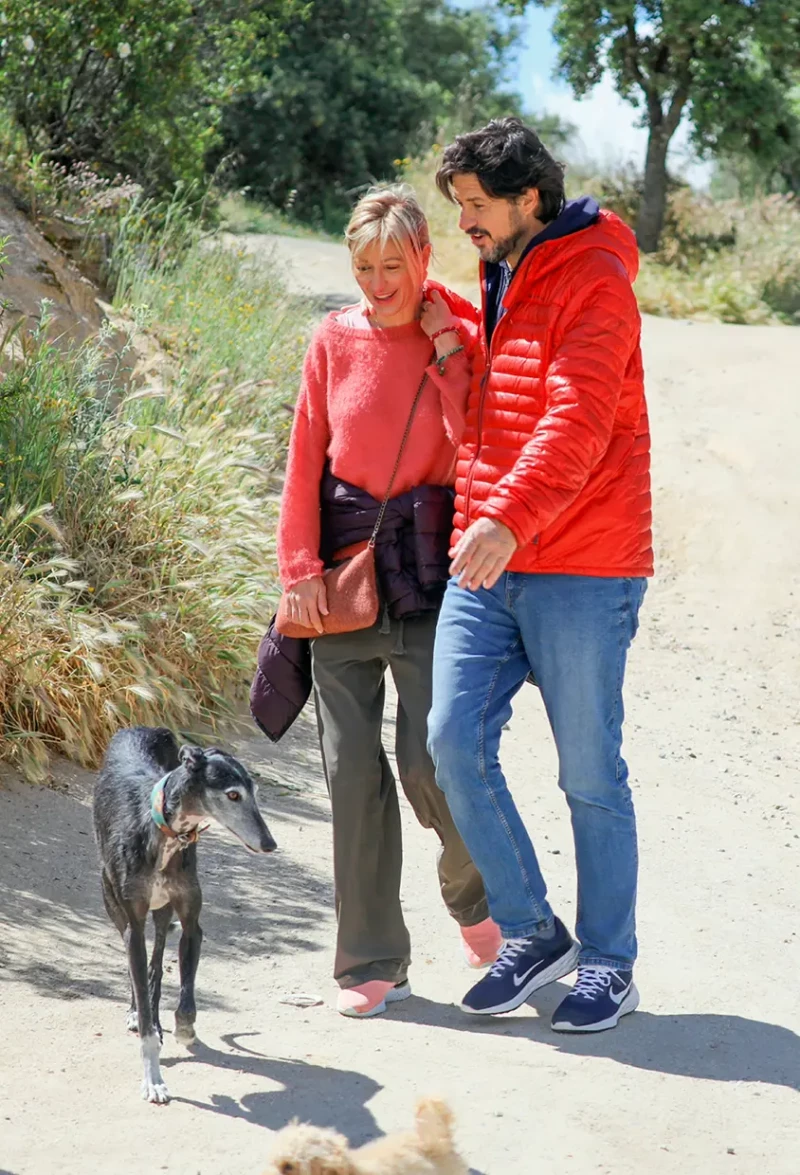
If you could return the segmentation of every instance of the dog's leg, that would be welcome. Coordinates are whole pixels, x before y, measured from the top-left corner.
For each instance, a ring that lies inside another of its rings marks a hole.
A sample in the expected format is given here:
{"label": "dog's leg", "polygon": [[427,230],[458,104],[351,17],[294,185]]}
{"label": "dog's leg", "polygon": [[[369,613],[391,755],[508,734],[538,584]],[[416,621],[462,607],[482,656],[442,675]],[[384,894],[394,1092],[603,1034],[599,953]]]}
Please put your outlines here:
{"label": "dog's leg", "polygon": [[194,986],[196,973],[199,961],[203,934],[198,921],[202,904],[202,895],[198,884],[197,888],[188,893],[180,907],[176,905],[176,911],[181,921],[182,931],[179,947],[179,961],[181,986],[179,1003],[176,1013],[175,1039],[185,1045],[192,1044],[196,1038],[194,1026],[196,1018],[196,1010]]}
{"label": "dog's leg", "polygon": [[163,970],[163,955],[168,931],[173,913],[171,904],[153,911],[153,919],[155,935],[148,973],[150,1001],[154,1026],[163,1045],[163,1031],[161,1027],[159,1011]]}
{"label": "dog's leg", "polygon": [[126,1026],[129,1033],[138,1034],[138,1013],[136,1007],[136,1003],[135,990],[131,982],[131,989],[130,1006],[126,1015]]}
{"label": "dog's leg", "polygon": [[138,1016],[138,1024],[144,1073],[142,1085],[142,1097],[154,1103],[165,1103],[169,1101],[169,1093],[163,1081],[159,1066],[160,1040],[154,1026],[148,984],[148,968],[144,927],[146,916],[145,910],[140,918],[131,918],[125,936],[131,979],[134,990]]}
{"label": "dog's leg", "polygon": [[[107,873],[103,870],[101,877],[102,881],[102,889],[104,904],[109,917],[117,928],[125,943],[125,933],[128,926],[128,917],[124,910],[117,900],[113,885]],[[138,1032],[138,1016],[136,1005],[135,991],[131,980],[131,997],[129,1010],[126,1014],[126,1026],[129,1032]]]}

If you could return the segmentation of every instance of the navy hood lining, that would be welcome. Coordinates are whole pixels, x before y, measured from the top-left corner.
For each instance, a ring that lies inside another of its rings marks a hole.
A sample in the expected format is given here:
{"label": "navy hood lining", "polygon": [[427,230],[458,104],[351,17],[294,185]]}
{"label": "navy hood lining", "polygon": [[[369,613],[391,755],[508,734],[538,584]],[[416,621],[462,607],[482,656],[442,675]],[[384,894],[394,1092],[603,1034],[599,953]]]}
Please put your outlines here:
{"label": "navy hood lining", "polygon": [[[598,222],[600,215],[600,207],[596,200],[588,195],[567,201],[561,213],[540,232],[534,236],[524,249],[512,274],[512,280],[529,254],[538,246],[549,241],[561,239],[590,227]],[[490,340],[499,316],[499,308],[497,295],[500,282],[500,263],[485,263],[486,307],[486,327],[487,339]]]}

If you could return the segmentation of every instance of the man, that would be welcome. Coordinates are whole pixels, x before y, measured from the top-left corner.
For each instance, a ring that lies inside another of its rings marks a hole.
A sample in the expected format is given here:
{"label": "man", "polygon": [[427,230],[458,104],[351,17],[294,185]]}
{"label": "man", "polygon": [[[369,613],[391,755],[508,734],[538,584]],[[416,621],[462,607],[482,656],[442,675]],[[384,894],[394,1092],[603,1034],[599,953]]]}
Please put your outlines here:
{"label": "man", "polygon": [[[489,1015],[518,1008],[534,991],[578,968],[577,984],[552,1017],[557,1031],[595,1031],[613,1027],[639,1004],[634,982],[637,839],[627,768],[621,755],[623,670],[652,564],[648,428],[640,347],[640,319],[632,286],[639,260],[634,235],[625,224],[588,198],[565,202],[563,172],[530,128],[511,117],[457,138],[443,153],[437,185],[461,210],[459,226],[472,238],[481,259],[483,327],[458,460],[452,574],[437,631],[429,738],[438,780],[465,842],[484,879],[491,914],[507,941],[495,965],[463,998],[465,1012]],[[534,848],[506,785],[498,757],[501,731],[510,716],[512,699],[530,675],[541,691],[559,755],[559,780],[571,812],[578,875],[577,944],[551,909]]]}

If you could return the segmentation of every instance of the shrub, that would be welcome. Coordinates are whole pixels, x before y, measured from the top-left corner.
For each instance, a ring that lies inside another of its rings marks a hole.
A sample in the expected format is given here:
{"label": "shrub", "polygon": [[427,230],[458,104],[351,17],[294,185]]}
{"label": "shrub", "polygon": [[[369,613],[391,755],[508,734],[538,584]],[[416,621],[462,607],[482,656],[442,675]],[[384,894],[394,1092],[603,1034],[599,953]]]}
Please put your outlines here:
{"label": "shrub", "polygon": [[249,77],[254,50],[262,57],[275,50],[285,25],[299,16],[302,7],[293,0],[274,0],[269,6],[250,0],[231,5],[224,0],[205,0],[201,5],[182,0],[80,0],[55,5],[44,0],[5,0],[0,47],[0,84],[4,100],[25,135],[28,151],[71,167],[81,161],[110,176],[121,170],[153,190],[169,188],[177,179],[190,180],[203,176],[205,158],[216,137],[222,102],[229,101]]}

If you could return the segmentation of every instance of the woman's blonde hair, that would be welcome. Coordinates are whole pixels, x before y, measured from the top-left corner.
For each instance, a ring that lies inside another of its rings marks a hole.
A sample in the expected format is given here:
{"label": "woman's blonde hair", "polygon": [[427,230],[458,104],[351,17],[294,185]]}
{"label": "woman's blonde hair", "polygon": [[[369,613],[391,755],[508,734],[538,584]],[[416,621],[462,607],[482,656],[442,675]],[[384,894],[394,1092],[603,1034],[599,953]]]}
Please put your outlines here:
{"label": "woman's blonde hair", "polygon": [[361,198],[354,208],[345,232],[345,239],[353,259],[376,241],[383,248],[392,240],[421,271],[423,267],[423,251],[430,243],[428,222],[413,189],[408,184],[395,184],[372,189]]}

